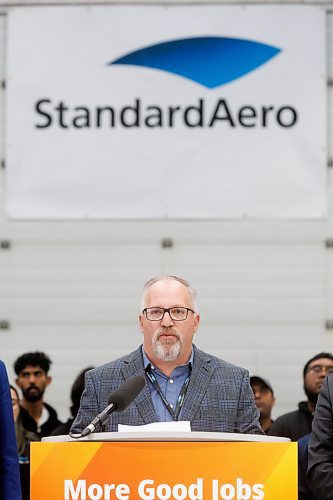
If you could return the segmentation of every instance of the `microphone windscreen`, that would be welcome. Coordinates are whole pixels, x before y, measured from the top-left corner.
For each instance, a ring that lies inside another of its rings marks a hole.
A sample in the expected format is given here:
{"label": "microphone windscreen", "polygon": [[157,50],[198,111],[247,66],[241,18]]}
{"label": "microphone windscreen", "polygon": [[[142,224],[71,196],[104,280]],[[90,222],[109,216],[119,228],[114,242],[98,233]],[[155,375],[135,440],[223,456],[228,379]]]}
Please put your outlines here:
{"label": "microphone windscreen", "polygon": [[108,405],[112,403],[116,406],[116,411],[122,411],[128,407],[145,386],[145,378],[142,376],[137,376],[130,379],[124,383],[111,393],[108,400]]}

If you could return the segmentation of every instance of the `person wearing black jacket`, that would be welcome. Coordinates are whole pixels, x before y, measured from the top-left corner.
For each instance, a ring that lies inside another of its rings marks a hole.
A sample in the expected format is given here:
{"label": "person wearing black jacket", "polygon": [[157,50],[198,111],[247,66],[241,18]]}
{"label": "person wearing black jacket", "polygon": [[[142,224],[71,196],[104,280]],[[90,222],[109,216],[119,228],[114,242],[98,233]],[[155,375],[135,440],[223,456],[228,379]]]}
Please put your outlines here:
{"label": "person wearing black jacket", "polygon": [[297,441],[304,436],[311,432],[313,417],[318,397],[323,381],[328,373],[333,373],[333,354],[323,352],[316,355],[309,360],[304,367],[303,374],[304,390],[307,396],[307,401],[300,402],[298,405],[298,410],[284,414],[276,419],[273,423],[268,434],[274,436],[289,437],[292,441]]}
{"label": "person wearing black jacket", "polygon": [[41,438],[50,435],[53,430],[61,424],[57,416],[57,412],[48,404],[43,400],[46,387],[51,383],[52,379],[48,374],[50,368],[51,362],[50,358],[43,352],[30,352],[22,355],[14,362],[14,369],[17,376],[16,380],[16,384],[22,391],[21,408],[20,414],[23,427],[27,430],[36,433]]}

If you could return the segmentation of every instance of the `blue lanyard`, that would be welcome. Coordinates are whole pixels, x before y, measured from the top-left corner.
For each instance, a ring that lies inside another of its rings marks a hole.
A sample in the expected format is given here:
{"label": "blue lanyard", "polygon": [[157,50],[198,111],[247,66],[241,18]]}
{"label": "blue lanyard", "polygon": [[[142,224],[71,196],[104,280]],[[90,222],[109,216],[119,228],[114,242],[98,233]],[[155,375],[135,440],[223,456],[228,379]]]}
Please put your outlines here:
{"label": "blue lanyard", "polygon": [[190,379],[192,368],[190,363],[189,367],[189,373],[183,384],[178,397],[176,407],[174,411],[169,402],[166,399],[164,395],[161,390],[160,386],[151,368],[151,364],[148,364],[145,370],[147,376],[149,380],[152,384],[158,393],[162,400],[166,408],[173,418],[173,420],[178,420],[178,417],[184,402],[185,397],[188,387]]}

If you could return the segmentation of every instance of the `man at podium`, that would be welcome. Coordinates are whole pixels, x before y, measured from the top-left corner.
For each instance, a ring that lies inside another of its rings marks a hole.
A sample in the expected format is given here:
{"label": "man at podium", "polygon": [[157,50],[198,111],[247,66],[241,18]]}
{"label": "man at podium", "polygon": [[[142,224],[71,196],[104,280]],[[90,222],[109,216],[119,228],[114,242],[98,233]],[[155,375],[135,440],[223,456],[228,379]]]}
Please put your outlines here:
{"label": "man at podium", "polygon": [[130,405],[123,411],[114,411],[101,431],[118,431],[118,424],[131,425],[142,425],[154,422],[181,420],[190,421],[192,431],[244,433],[263,434],[259,421],[259,412],[256,408],[247,370],[236,366],[199,350],[192,342],[199,325],[200,319],[196,303],[196,292],[185,279],[169,275],[152,278],[144,285],[139,322],[143,338],[143,344],[133,352],[118,359],[90,371],[86,375],[85,388],[81,401],[80,409],[71,429],[71,433],[81,433],[100,412],[107,406],[110,393],[131,377],[145,375],[146,383],[144,388]]}

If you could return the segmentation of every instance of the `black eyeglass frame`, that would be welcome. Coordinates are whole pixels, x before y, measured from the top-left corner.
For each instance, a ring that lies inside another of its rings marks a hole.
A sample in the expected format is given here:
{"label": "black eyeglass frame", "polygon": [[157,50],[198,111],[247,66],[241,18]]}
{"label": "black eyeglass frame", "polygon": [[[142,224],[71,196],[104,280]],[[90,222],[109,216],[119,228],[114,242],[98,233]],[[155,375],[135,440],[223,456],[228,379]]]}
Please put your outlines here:
{"label": "black eyeglass frame", "polygon": [[[145,316],[148,321],[162,321],[164,317],[165,313],[168,313],[172,321],[185,321],[188,317],[188,313],[191,312],[196,315],[196,312],[190,308],[184,307],[174,307],[170,308],[154,307],[143,308],[142,312]],[[163,310],[163,313],[160,319],[149,319],[147,315],[147,310],[149,310],[150,309],[158,309]],[[174,309],[182,309],[186,310],[186,317],[182,319],[177,319],[172,316],[170,312]]]}

